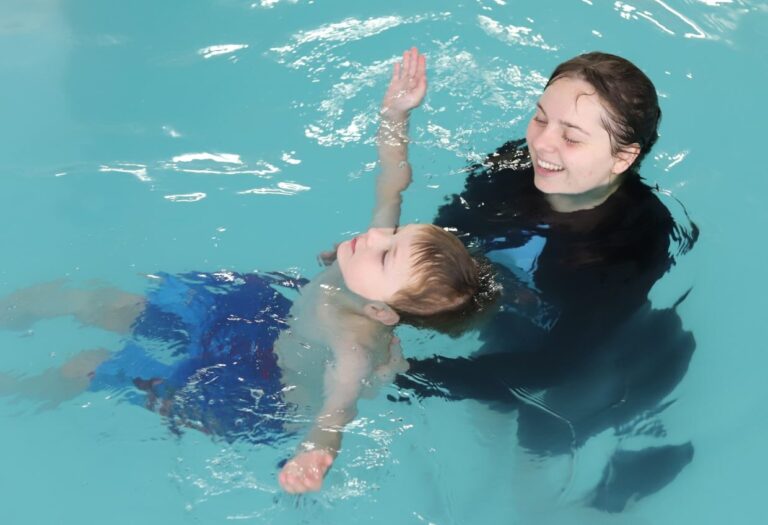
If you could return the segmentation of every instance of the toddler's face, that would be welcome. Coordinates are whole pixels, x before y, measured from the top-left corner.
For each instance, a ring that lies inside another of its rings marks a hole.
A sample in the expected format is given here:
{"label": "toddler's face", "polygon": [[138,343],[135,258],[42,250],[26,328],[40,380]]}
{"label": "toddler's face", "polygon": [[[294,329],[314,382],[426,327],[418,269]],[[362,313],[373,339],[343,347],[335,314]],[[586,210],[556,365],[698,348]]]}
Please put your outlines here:
{"label": "toddler's face", "polygon": [[425,227],[421,225],[408,225],[401,228],[371,228],[367,232],[340,244],[337,250],[337,260],[347,287],[355,293],[369,300],[387,302],[399,291],[403,289],[410,283],[415,271],[412,260],[414,244],[418,237],[419,229]]}

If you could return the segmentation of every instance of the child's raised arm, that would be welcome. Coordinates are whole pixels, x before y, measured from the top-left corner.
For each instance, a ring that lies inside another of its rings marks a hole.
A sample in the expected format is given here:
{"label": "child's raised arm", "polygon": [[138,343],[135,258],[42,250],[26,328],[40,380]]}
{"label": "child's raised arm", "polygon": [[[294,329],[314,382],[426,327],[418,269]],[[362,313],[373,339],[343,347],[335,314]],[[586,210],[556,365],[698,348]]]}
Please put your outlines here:
{"label": "child's raised arm", "polygon": [[378,134],[378,151],[381,170],[376,187],[376,203],[370,227],[383,227],[390,228],[398,226],[400,217],[402,200],[401,193],[409,186],[412,176],[411,166],[408,162],[407,152],[408,136],[408,120],[410,111],[418,106],[425,96],[427,85],[425,57],[414,47],[404,52],[402,62],[394,65],[392,77],[382,103],[381,114],[381,122]]}

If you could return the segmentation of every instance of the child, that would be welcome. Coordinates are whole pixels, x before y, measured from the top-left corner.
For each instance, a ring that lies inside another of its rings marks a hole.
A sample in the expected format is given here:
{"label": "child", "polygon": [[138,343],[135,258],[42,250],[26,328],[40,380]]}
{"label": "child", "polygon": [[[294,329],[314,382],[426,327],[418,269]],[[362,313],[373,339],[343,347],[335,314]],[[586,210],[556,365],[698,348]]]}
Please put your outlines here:
{"label": "child", "polygon": [[[479,286],[478,267],[457,238],[432,225],[409,225],[398,229],[401,205],[401,194],[411,182],[411,168],[407,161],[407,123],[410,110],[418,106],[426,93],[425,57],[414,48],[404,53],[402,64],[395,64],[391,81],[383,100],[378,143],[381,171],[377,181],[376,204],[370,229],[364,234],[340,244],[336,251],[336,262],[311,283],[304,287],[305,305],[315,314],[308,317],[309,329],[321,327],[326,341],[333,350],[335,363],[326,374],[326,399],[315,425],[297,455],[287,463],[280,475],[280,483],[289,493],[319,489],[323,476],[338,452],[341,438],[340,428],[354,418],[355,405],[364,381],[375,371],[380,376],[392,375],[404,363],[399,355],[389,355],[393,326],[398,323],[401,314],[426,316],[461,308],[471,301]],[[278,346],[289,337],[283,332],[278,340]],[[328,289],[354,292],[328,294]],[[375,367],[376,362],[386,363],[383,367]]]}
{"label": "child", "polygon": [[[478,266],[457,238],[434,225],[409,225],[398,229],[403,192],[411,182],[411,169],[407,161],[407,123],[410,110],[418,106],[426,93],[425,58],[414,48],[404,53],[402,63],[396,65],[382,105],[382,122],[378,138],[381,171],[376,186],[376,203],[370,230],[338,245],[335,262],[304,287],[293,305],[272,287],[279,280],[257,275],[215,274],[163,275],[161,285],[145,299],[106,288],[95,290],[70,290],[57,284],[24,290],[6,299],[0,314],[0,324],[9,327],[28,311],[39,316],[74,315],[82,322],[132,334],[132,340],[110,360],[104,352],[91,352],[58,375],[73,397],[74,386],[109,385],[127,379],[146,395],[147,406],[186,425],[218,433],[223,411],[243,416],[230,418],[247,428],[255,406],[265,402],[278,407],[302,406],[318,397],[312,390],[321,392],[322,404],[304,441],[279,474],[279,483],[289,494],[320,490],[324,476],[340,450],[343,427],[355,417],[357,401],[368,387],[388,381],[406,367],[393,336],[393,328],[403,316],[420,318],[462,310],[472,305],[480,282]],[[157,338],[173,341],[173,366],[147,351],[145,342]],[[0,394],[11,389],[34,390],[34,380],[18,380],[0,375]],[[232,400],[227,392],[241,391],[244,381],[252,394],[245,405]],[[211,394],[208,402],[200,402],[201,392]],[[291,329],[284,329],[286,316]],[[184,394],[192,387],[194,396]]]}

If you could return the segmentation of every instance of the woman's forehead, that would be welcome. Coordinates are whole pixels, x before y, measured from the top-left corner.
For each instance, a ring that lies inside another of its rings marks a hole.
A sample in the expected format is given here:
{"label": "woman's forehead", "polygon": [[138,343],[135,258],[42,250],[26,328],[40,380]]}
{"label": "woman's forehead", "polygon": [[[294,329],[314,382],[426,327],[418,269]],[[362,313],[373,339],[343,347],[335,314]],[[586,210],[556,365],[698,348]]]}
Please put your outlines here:
{"label": "woman's forehead", "polygon": [[583,127],[588,127],[594,129],[604,129],[604,121],[609,115],[594,87],[584,80],[565,77],[554,81],[545,91],[538,102],[548,117],[573,123]]}
{"label": "woman's forehead", "polygon": [[581,114],[586,116],[601,115],[604,111],[603,104],[594,87],[584,80],[565,77],[555,81],[546,89],[540,99],[540,103],[544,106],[545,111],[555,111]]}

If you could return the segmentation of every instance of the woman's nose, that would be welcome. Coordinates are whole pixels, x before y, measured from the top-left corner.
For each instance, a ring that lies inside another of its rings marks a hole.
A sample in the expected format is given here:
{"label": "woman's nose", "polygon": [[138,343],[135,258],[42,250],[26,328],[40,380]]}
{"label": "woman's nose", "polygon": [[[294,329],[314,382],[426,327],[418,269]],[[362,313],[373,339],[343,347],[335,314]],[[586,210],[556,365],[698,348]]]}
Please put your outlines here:
{"label": "woman's nose", "polygon": [[555,145],[554,129],[550,126],[547,126],[542,129],[534,139],[532,145],[535,150],[540,151],[551,151],[554,149]]}

